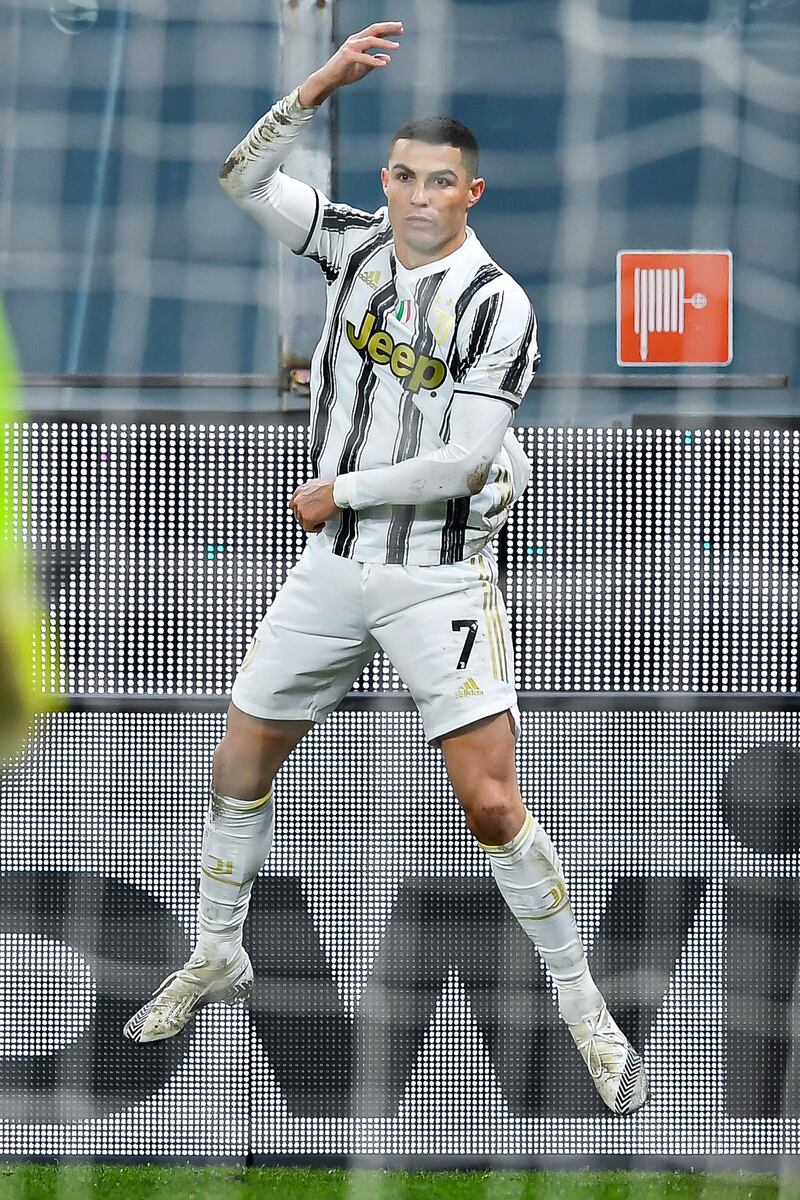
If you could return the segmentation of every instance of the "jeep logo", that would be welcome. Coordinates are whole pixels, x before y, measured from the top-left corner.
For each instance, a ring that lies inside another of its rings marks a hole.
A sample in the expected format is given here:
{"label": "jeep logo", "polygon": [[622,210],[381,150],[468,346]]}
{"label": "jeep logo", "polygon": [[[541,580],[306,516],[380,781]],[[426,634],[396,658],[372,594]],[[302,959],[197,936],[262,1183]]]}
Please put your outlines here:
{"label": "jeep logo", "polygon": [[431,390],[437,388],[444,380],[447,372],[445,363],[440,359],[418,354],[411,345],[402,342],[396,343],[390,334],[382,329],[373,332],[376,320],[375,314],[368,312],[364,317],[361,327],[356,333],[354,324],[348,320],[346,327],[348,339],[353,347],[360,352],[365,350],[370,359],[380,365],[389,365],[392,372],[398,379],[407,379],[406,388],[415,395],[420,389]]}

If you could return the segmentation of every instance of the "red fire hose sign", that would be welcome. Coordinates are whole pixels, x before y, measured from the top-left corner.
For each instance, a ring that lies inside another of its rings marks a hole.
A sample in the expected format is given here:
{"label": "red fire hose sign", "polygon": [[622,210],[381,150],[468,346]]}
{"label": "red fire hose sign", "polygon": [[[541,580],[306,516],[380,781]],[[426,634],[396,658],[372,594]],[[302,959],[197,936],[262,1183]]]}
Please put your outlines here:
{"label": "red fire hose sign", "polygon": [[617,361],[619,365],[643,366],[692,365],[728,365],[732,360],[732,252],[670,251],[620,251],[617,256]]}

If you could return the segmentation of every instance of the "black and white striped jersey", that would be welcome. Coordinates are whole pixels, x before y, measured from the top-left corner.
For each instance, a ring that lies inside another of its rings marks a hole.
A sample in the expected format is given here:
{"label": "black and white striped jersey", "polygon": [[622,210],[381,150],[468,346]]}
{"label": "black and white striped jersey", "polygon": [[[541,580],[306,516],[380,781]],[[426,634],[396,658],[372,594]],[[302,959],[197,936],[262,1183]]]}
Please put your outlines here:
{"label": "black and white striped jersey", "polygon": [[[310,449],[313,475],[325,479],[349,472],[387,466],[446,446],[454,407],[476,394],[517,407],[530,383],[539,360],[534,313],[523,289],[493,261],[469,227],[465,242],[449,256],[420,267],[407,269],[397,260],[386,206],[370,213],[329,202],[317,191],[317,211],[305,246],[298,251],[318,263],[328,284],[325,326],[312,360]],[[370,562],[428,565],[462,560],[479,552],[505,522],[510,507],[527,484],[531,468],[510,428],[480,493],[425,503],[345,510],[318,535],[339,555]]]}
{"label": "black and white striped jersey", "polygon": [[[536,320],[524,289],[493,261],[471,229],[454,253],[411,270],[397,259],[387,206],[372,213],[329,201],[319,190],[282,172],[281,165],[301,130],[317,111],[300,105],[298,88],[275,104],[227,157],[220,180],[235,201],[294,251],[316,261],[328,285],[324,329],[312,358],[310,450],[312,476],[336,481],[334,498],[343,507],[317,536],[336,554],[366,562],[429,565],[459,561],[477,554],[505,522],[510,508],[528,483],[531,467],[509,425],[538,365]],[[454,484],[451,455],[459,456]]]}

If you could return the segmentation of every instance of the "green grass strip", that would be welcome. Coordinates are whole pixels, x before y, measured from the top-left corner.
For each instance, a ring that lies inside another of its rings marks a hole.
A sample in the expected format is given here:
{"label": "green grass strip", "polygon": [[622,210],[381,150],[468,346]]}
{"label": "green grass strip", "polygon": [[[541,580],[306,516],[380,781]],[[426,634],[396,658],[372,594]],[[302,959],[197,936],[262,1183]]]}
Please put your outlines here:
{"label": "green grass strip", "polygon": [[265,1197],[282,1197],[286,1200],[503,1200],[661,1200],[665,1198],[709,1200],[800,1200],[800,1175],[690,1174],[679,1173],[617,1172],[416,1172],[303,1168],[173,1167],[64,1164],[60,1166],[0,1163],[0,1200],[157,1200],[261,1200]]}

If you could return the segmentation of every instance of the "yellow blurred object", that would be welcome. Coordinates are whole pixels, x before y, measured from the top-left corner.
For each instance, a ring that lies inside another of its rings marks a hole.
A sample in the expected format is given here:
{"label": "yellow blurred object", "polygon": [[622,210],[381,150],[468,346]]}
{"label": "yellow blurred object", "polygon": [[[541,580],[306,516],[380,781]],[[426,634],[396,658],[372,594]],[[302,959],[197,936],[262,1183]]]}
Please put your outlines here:
{"label": "yellow blurred object", "polygon": [[18,752],[26,736],[35,713],[44,706],[42,693],[34,675],[34,647],[41,620],[35,606],[30,567],[15,539],[18,508],[20,457],[17,449],[20,415],[17,405],[17,378],[12,345],[3,317],[0,312],[0,760]]}

